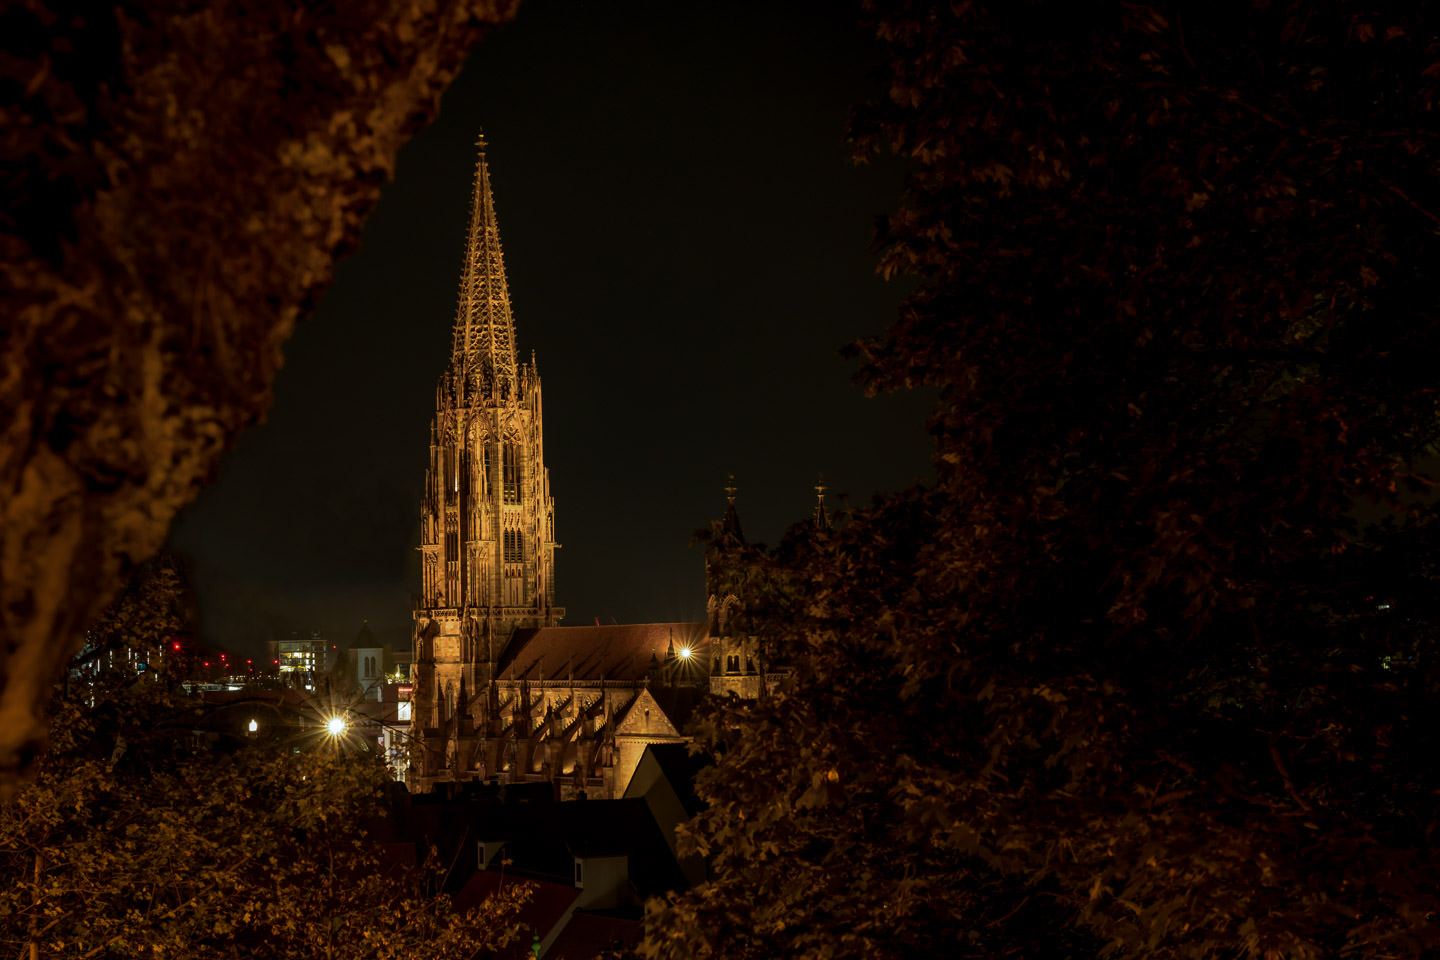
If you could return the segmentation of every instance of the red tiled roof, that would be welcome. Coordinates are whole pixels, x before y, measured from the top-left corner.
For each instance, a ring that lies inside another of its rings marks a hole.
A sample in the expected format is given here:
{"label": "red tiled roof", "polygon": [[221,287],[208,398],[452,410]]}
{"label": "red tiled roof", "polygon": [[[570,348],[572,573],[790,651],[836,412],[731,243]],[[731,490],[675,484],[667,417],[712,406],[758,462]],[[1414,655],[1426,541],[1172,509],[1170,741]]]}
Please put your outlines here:
{"label": "red tiled roof", "polygon": [[410,842],[391,841],[377,843],[380,863],[380,872],[385,875],[402,875],[418,866],[414,844]]}
{"label": "red tiled roof", "polygon": [[633,947],[640,937],[642,924],[638,921],[577,911],[545,954],[546,960],[589,960],[617,942],[627,948]]}
{"label": "red tiled roof", "polygon": [[513,875],[506,877],[498,869],[475,872],[453,898],[452,905],[459,912],[479,906],[484,899],[500,891],[502,884],[507,888],[517,885],[532,885],[531,895],[519,912],[517,920],[544,941],[551,930],[565,915],[581,892],[576,887],[543,881],[518,878]]}
{"label": "red tiled roof", "polygon": [[[597,681],[603,676],[606,680],[639,681],[646,677],[652,657],[663,663],[672,640],[676,649],[700,643],[706,635],[705,623],[676,622],[601,626],[547,627],[517,631],[502,656],[499,666],[501,679],[562,680],[572,677],[577,681]],[[710,666],[707,650],[696,655],[683,666],[696,680],[708,678]]]}

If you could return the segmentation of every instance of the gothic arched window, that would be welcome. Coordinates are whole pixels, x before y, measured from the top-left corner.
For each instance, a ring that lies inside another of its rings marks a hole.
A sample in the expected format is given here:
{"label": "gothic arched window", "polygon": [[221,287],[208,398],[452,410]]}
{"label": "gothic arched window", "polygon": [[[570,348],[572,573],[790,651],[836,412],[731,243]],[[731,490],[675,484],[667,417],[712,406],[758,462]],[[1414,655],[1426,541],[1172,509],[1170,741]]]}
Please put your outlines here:
{"label": "gothic arched window", "polygon": [[524,561],[524,541],[521,531],[513,529],[506,529],[504,536],[504,559],[506,563],[519,563]]}
{"label": "gothic arched window", "polygon": [[503,447],[502,461],[503,483],[503,493],[504,501],[508,503],[519,503],[519,498],[520,479],[519,444],[505,443]]}

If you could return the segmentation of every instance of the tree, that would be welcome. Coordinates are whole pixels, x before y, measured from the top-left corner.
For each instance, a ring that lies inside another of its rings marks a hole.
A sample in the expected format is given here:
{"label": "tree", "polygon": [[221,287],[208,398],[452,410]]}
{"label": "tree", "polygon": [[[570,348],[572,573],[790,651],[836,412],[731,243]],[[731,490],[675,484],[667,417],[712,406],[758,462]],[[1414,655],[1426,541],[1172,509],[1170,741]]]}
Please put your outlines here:
{"label": "tree", "polygon": [[[385,863],[365,827],[381,813],[388,775],[382,761],[369,754],[343,754],[318,737],[210,744],[193,736],[208,727],[204,705],[173,694],[163,658],[152,658],[140,673],[127,658],[95,658],[52,700],[52,748],[39,764],[37,777],[0,810],[0,935],[8,955],[78,958],[164,956],[195,958],[305,957],[470,959],[479,950],[496,948],[518,937],[515,894],[493,899],[468,912],[454,911],[440,889],[443,871],[433,862],[416,870]],[[137,579],[101,620],[109,634],[152,648],[165,639],[148,631],[171,621],[179,590],[172,566],[156,563]]]}
{"label": "tree", "polygon": [[484,29],[513,15],[514,0],[359,0],[344,5],[134,0],[89,7],[21,0],[0,9],[0,143],[8,171],[0,186],[0,411],[0,636],[0,800],[44,747],[43,709],[50,685],[61,677],[85,627],[119,591],[131,572],[161,547],[174,514],[195,496],[239,431],[263,417],[284,342],[328,285],[335,257],[352,248],[402,145],[437,109],[441,94]]}
{"label": "tree", "polygon": [[793,689],[756,707],[722,706],[702,732],[721,760],[700,786],[710,808],[690,825],[691,843],[714,858],[715,882],[654,908],[641,953],[653,957],[1119,954],[1152,957],[1410,957],[1436,948],[1436,644],[1435,373],[1440,327],[1430,265],[1440,253],[1436,110],[1440,12],[1429,2],[1384,12],[1335,3],[924,4],[893,0],[870,9],[889,58],[890,96],[862,111],[851,131],[860,157],[888,147],[914,163],[903,203],[881,228],[882,271],[922,281],[886,335],[855,345],[867,390],[934,384],[937,481],[861,510],[812,557],[790,567],[793,603],[762,626],[803,665]]}

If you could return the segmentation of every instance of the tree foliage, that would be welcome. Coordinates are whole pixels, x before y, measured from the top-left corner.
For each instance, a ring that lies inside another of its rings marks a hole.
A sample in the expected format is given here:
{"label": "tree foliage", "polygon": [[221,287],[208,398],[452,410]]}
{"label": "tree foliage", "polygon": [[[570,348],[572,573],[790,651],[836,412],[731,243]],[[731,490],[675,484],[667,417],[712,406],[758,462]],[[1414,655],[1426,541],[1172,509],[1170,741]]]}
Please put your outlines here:
{"label": "tree foliage", "polygon": [[513,15],[514,0],[355,0],[342,4],[257,0],[133,0],[85,5],[19,0],[0,6],[0,150],[6,162],[0,192],[0,488],[0,797],[5,796],[43,747],[45,694],[63,673],[84,628],[117,593],[134,567],[160,549],[175,513],[195,496],[236,434],[264,415],[284,342],[330,282],[333,259],[353,246],[403,143],[438,109],[439,97],[484,29]]}
{"label": "tree foliage", "polygon": [[[386,861],[364,825],[381,813],[388,772],[373,756],[342,753],[318,737],[217,746],[195,736],[208,726],[203,704],[175,695],[159,657],[139,675],[127,661],[95,658],[52,701],[52,745],[35,777],[0,813],[0,950],[12,957],[33,946],[41,957],[83,958],[161,956],[194,958],[321,957],[467,960],[480,950],[497,948],[518,936],[514,893],[466,912],[454,911],[440,889],[443,871],[431,862],[416,870]],[[110,634],[153,649],[166,638],[149,632],[172,621],[179,587],[173,567],[158,563],[132,585],[100,621]]]}
{"label": "tree foliage", "polygon": [[1437,434],[1437,294],[1429,271],[1440,252],[1436,93],[1440,78],[1440,10],[1428,2],[1376,9],[1336,2],[1175,4],[925,3],[887,0],[870,11],[889,56],[889,97],[864,109],[851,129],[859,156],[890,148],[914,163],[903,202],[881,227],[882,271],[922,281],[886,334],[855,346],[870,391],[935,384],[936,483],[883,500],[765,576],[788,584],[792,601],[758,624],[802,666],[793,689],[756,706],[723,706],[702,733],[722,759],[700,786],[710,808],[690,825],[690,842],[713,857],[715,881],[655,908],[641,952],[652,957],[1031,955],[1406,957],[1439,948],[1436,847],[1436,513],[1428,471]]}

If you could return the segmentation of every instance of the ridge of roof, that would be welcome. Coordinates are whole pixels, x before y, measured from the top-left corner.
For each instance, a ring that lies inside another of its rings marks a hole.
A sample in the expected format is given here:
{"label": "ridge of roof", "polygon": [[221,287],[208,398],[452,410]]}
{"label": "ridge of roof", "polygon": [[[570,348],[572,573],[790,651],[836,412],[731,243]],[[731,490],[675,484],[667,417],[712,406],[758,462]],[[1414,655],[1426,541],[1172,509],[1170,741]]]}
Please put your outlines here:
{"label": "ridge of roof", "polygon": [[[515,631],[501,656],[497,672],[500,679],[511,681],[544,677],[554,680],[573,679],[583,681],[606,679],[630,681],[643,679],[647,674],[651,655],[664,660],[672,640],[682,645],[697,644],[706,636],[705,622],[676,621],[658,623],[526,628]],[[694,657],[688,665],[698,679],[708,676],[709,665],[706,657]]]}

